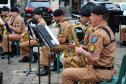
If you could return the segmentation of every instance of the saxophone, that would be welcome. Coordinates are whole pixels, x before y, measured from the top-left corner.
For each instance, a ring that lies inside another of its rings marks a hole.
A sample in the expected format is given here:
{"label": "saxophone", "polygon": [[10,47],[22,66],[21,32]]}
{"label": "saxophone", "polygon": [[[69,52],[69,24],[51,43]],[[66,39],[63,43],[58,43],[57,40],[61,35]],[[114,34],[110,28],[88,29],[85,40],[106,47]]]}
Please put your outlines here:
{"label": "saxophone", "polygon": [[[76,67],[74,68],[81,67],[79,68],[85,67],[86,63],[85,61],[85,57],[82,55],[80,55],[78,56],[75,51],[75,48],[72,49],[70,48],[66,49],[65,48],[63,52],[64,54],[64,59],[67,59],[64,61],[72,67]],[[81,29],[83,32],[82,25],[73,25],[69,27],[69,32],[68,39],[69,43],[73,44],[72,43],[74,42],[78,48],[80,46],[79,39],[77,36],[76,31],[80,31],[77,29]],[[76,58],[77,56],[79,60],[76,60]]]}
{"label": "saxophone", "polygon": [[0,35],[4,35],[7,34],[7,30],[5,24],[0,16]]}
{"label": "saxophone", "polygon": [[25,42],[28,41],[30,36],[31,30],[30,26],[31,20],[27,21],[27,28],[26,26],[27,30],[26,30],[21,34],[22,38],[21,42]]}
{"label": "saxophone", "polygon": [[21,34],[22,38],[21,42],[25,42],[29,40],[29,33],[26,31]]}

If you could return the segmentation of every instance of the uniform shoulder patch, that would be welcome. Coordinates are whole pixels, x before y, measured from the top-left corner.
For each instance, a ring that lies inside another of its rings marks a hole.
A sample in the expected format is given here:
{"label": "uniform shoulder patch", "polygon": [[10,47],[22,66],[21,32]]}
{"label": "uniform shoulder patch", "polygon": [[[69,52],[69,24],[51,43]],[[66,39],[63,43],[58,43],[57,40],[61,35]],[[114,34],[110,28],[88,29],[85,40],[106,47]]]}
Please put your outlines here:
{"label": "uniform shoulder patch", "polygon": [[93,35],[92,34],[90,41],[92,43],[96,43],[98,38],[97,36]]}
{"label": "uniform shoulder patch", "polygon": [[89,44],[88,47],[89,50],[92,54],[94,52],[96,48],[94,44]]}

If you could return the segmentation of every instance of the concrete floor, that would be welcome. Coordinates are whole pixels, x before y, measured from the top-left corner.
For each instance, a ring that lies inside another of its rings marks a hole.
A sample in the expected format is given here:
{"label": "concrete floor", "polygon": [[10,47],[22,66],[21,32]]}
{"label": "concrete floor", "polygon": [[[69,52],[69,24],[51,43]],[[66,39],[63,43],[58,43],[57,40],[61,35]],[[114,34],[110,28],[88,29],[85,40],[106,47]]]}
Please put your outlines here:
{"label": "concrete floor", "polygon": [[[23,71],[29,71],[29,64],[27,63],[18,63],[18,57],[14,57],[12,60],[12,63],[10,64],[9,65],[7,59],[0,59],[0,71],[4,72],[3,73],[3,84],[39,84],[38,81],[38,75],[37,77],[36,72],[38,68],[38,63],[36,63],[32,64],[32,71],[34,71],[33,74],[31,74],[27,76],[26,77],[27,73],[23,73]],[[115,70],[117,70],[116,76],[117,74],[118,76],[118,73],[120,66],[121,61],[124,54],[126,54],[126,47],[123,47],[121,46],[117,43],[117,46],[115,58]],[[51,73],[51,84],[61,84],[61,78],[60,78],[62,70],[61,71],[60,73],[52,72]],[[48,84],[48,76],[42,76],[41,79],[41,84]],[[119,33],[117,33],[116,36],[117,40],[116,38],[117,42],[119,40]]]}

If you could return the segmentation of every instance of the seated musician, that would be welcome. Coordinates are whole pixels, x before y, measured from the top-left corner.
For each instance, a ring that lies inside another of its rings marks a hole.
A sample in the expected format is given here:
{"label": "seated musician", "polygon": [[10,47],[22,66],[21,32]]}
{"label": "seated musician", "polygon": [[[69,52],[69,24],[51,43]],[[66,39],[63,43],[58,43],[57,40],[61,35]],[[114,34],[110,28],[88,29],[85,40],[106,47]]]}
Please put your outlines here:
{"label": "seated musician", "polygon": [[10,11],[8,7],[4,6],[3,7],[1,13],[1,17],[3,21],[6,21],[10,18],[11,14],[10,16]]}
{"label": "seated musician", "polygon": [[2,36],[4,31],[2,30],[4,26],[4,23],[3,22],[8,20],[10,16],[10,11],[8,7],[4,6],[3,7],[1,11],[1,16],[0,14],[1,18],[0,18],[2,22],[0,22],[0,27],[1,31],[0,38],[0,42],[2,42]]}
{"label": "seated musician", "polygon": [[[18,61],[21,62],[29,62],[29,47],[27,46],[33,46],[38,44],[38,40],[37,42],[36,37],[32,29],[31,28],[32,35],[30,35],[30,45],[29,42],[29,36],[27,37],[26,35],[26,39],[24,35],[24,38],[21,39],[20,48],[20,54],[23,55],[25,55]],[[46,25],[46,23],[42,16],[42,11],[38,9],[35,9],[34,12],[34,16],[31,20],[27,20],[30,21],[34,24],[39,25]],[[29,31],[25,31],[28,32],[25,34],[28,34]],[[35,60],[34,61],[34,62],[38,60],[37,59]],[[24,31],[24,33],[25,33],[25,32]]]}
{"label": "seated musician", "polygon": [[83,82],[87,84],[87,83],[91,83],[96,84],[98,82],[102,81],[106,81],[111,80],[115,72],[114,68],[113,70],[114,62],[114,55],[116,47],[115,38],[115,37],[111,29],[108,25],[107,23],[108,17],[107,19],[108,13],[108,11],[106,7],[101,5],[97,5],[99,6],[95,6],[91,12],[91,23],[93,27],[94,32],[89,36],[88,49],[88,50],[83,49],[83,47],[76,47],[75,49],[76,53],[84,55],[87,60],[86,61],[86,66],[83,68],[67,68],[63,70],[62,77],[62,84],[73,84],[75,82]]}
{"label": "seated musician", "polygon": [[[84,31],[84,32],[81,33],[84,34],[84,37],[80,37],[78,36],[77,35],[76,32],[72,32],[76,35],[76,37],[74,37],[74,42],[73,43],[69,43],[69,45],[70,49],[74,49],[78,44],[75,43],[75,41],[78,41],[79,45],[83,44],[81,42],[81,40],[79,42],[79,39],[81,39],[85,40],[84,41],[83,45],[84,43],[85,47],[89,41],[88,40],[90,34],[93,33],[91,22],[90,18],[91,14],[90,10],[91,12],[91,9],[82,7],[80,10],[80,17],[81,15],[80,19],[81,23],[79,23],[83,26],[81,26]],[[75,53],[74,56],[65,57],[65,54],[64,56],[64,60],[63,58],[64,63],[62,64],[64,64],[64,68],[73,67],[80,67],[81,63],[80,58],[77,56],[75,56]],[[74,53],[76,52],[70,52],[69,49],[67,53]],[[75,27],[74,27],[71,29],[76,28],[76,24]],[[76,63],[74,63],[72,62],[76,61]],[[75,61],[71,61],[72,60],[73,60]]]}
{"label": "seated musician", "polygon": [[23,19],[20,15],[19,9],[17,7],[13,7],[11,10],[11,18],[10,16],[9,20],[6,20],[8,21],[4,24],[8,25],[8,27],[6,26],[7,31],[8,29],[8,34],[7,35],[3,35],[2,44],[2,48],[4,52],[2,55],[4,57],[5,54],[12,54],[12,49],[10,43],[10,41],[20,41],[21,37],[22,39],[21,35],[25,28],[25,24]]}
{"label": "seated musician", "polygon": [[[53,12],[54,20],[55,20],[57,25],[59,29],[59,32],[57,37],[60,43],[60,45],[54,48],[51,48],[50,51],[53,52],[60,52],[64,50],[67,46],[66,44],[67,44],[68,29],[68,27],[70,24],[70,22],[66,19],[64,18],[64,14],[63,10],[59,9],[57,9]],[[49,51],[48,50],[48,46],[47,48],[46,46],[42,48],[42,54],[43,52],[42,60],[42,64],[40,65],[42,65],[44,70],[42,70],[40,74],[37,75],[43,76],[44,75],[48,75],[49,71],[48,73],[48,67],[49,69],[48,64],[48,55],[49,57],[48,53]],[[56,56],[52,57],[52,60],[54,57]],[[53,59],[52,61],[54,61]]]}

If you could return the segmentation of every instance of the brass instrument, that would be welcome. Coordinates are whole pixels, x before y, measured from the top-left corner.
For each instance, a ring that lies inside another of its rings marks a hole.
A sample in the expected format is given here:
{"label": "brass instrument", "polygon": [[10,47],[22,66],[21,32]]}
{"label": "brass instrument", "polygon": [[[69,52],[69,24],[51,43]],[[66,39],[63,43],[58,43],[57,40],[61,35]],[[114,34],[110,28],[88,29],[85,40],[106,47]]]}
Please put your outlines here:
{"label": "brass instrument", "polygon": [[22,38],[21,42],[25,42],[29,40],[30,34],[32,33],[31,30],[31,22],[32,24],[31,20],[33,19],[27,21],[27,28],[26,26],[27,30],[26,30],[21,34]]}
{"label": "brass instrument", "polygon": [[0,18],[0,34],[3,35],[7,34],[7,30],[5,25],[1,17]]}
{"label": "brass instrument", "polygon": [[[83,55],[79,56],[77,56],[76,51],[75,53],[75,49],[73,49],[69,48],[71,49],[66,49],[62,52],[64,53],[64,58],[67,60],[65,62],[69,64],[71,67],[76,67],[74,68],[80,67],[80,68],[85,66],[85,59]],[[80,25],[73,25],[69,27],[69,33],[68,37],[69,43],[73,43],[74,42],[78,48],[80,46],[80,42],[79,44],[80,40],[77,36],[77,35],[76,31],[80,31],[77,29],[81,29],[83,32],[82,26]],[[78,58],[79,60],[74,59],[75,57],[79,57]],[[82,40],[83,38],[80,39]],[[85,36],[81,36],[83,37]],[[68,59],[68,63],[67,61]]]}
{"label": "brass instrument", "polygon": [[23,42],[30,40],[29,39],[29,33],[25,31],[25,32],[21,34],[23,40],[20,41]]}

